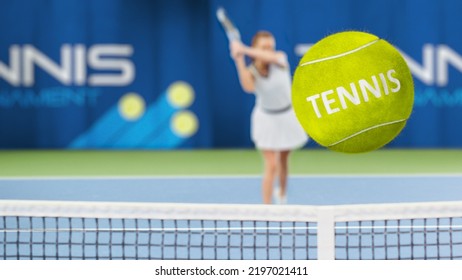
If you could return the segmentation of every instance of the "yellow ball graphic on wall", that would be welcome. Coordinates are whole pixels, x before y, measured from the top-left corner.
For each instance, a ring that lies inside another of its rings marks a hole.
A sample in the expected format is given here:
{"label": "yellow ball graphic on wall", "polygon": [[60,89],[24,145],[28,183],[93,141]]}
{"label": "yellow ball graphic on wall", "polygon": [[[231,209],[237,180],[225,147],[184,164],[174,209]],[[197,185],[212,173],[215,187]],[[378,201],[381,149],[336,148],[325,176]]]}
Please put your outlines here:
{"label": "yellow ball graphic on wall", "polygon": [[190,106],[194,102],[195,96],[194,90],[191,85],[185,82],[181,81],[178,81],[169,86],[167,90],[167,96],[169,104],[176,108],[186,108]]}
{"label": "yellow ball graphic on wall", "polygon": [[136,121],[144,115],[145,109],[145,102],[142,96],[136,93],[127,93],[119,99],[118,107],[121,117],[128,121]]}
{"label": "yellow ball graphic on wall", "polygon": [[185,138],[190,137],[196,133],[199,127],[199,123],[197,118],[195,114],[190,111],[181,111],[172,116],[171,123],[171,128],[174,134],[175,134],[180,137]]}

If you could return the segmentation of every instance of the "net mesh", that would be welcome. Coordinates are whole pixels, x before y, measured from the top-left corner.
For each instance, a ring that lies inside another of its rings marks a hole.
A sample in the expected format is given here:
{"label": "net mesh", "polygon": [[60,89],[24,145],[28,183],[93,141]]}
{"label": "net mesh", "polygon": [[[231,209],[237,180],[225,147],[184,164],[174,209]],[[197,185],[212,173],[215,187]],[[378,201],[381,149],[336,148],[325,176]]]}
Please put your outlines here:
{"label": "net mesh", "polygon": [[431,219],[415,219],[372,221],[360,221],[337,223],[335,232],[336,238],[336,258],[341,259],[410,259],[462,259],[462,218],[436,218]]}
{"label": "net mesh", "polygon": [[281,206],[217,205],[93,203],[12,201],[0,201],[0,258],[7,259],[261,259],[429,259],[462,259],[462,202],[423,203],[388,205],[320,206]]}
{"label": "net mesh", "polygon": [[189,220],[172,220],[83,218],[33,217],[3,217],[1,225],[2,233],[3,247],[0,252],[4,259],[312,259],[316,257],[316,235],[314,227],[310,223],[290,222],[245,221]]}
{"label": "net mesh", "polygon": [[[316,223],[300,219],[289,219],[274,211],[259,207],[244,206],[173,205],[96,203],[16,202],[4,202],[0,225],[0,255],[4,259],[244,259],[316,259]],[[295,218],[298,214],[291,210]]]}

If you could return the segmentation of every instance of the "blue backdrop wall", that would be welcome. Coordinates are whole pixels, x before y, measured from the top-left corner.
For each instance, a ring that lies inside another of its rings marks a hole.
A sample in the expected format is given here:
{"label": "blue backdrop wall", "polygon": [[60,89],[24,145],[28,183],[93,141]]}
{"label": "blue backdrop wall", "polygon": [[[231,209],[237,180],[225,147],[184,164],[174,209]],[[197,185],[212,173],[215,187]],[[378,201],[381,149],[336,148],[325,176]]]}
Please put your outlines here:
{"label": "blue backdrop wall", "polygon": [[223,5],[240,29],[244,42],[248,43],[255,32],[262,29],[271,31],[277,39],[277,47],[287,53],[293,70],[309,46],[329,34],[345,30],[361,30],[371,32],[389,41],[401,50],[413,72],[415,85],[415,107],[406,129],[387,147],[462,147],[462,53],[461,18],[462,2],[455,0],[397,0],[381,1],[365,0],[293,1],[263,0],[238,1],[202,0],[167,0],[161,1],[139,0],[1,0],[0,8],[0,148],[149,148],[153,149],[227,147],[252,147],[250,136],[250,115],[254,102],[254,96],[243,93],[239,86],[233,63],[229,56],[228,42],[215,17],[215,9]]}

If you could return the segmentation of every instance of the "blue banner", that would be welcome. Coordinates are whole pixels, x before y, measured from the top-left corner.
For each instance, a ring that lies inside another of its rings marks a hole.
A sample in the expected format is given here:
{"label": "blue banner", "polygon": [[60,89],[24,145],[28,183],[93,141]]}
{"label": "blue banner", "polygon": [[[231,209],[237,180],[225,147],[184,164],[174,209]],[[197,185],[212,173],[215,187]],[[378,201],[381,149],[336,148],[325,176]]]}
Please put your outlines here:
{"label": "blue banner", "polygon": [[415,107],[406,128],[388,147],[462,148],[462,131],[458,129],[462,121],[462,42],[460,34],[462,2],[455,0],[406,0],[402,1],[340,0],[319,1],[295,0],[290,1],[268,0],[235,1],[211,0],[169,0],[159,1],[137,0],[19,0],[11,1],[1,0],[0,19],[0,148],[59,148],[82,149],[90,148],[143,149],[253,147],[250,137],[250,114],[255,102],[253,95],[245,94],[240,87],[234,65],[229,55],[228,41],[215,16],[216,8],[223,6],[240,30],[243,41],[248,44],[257,30],[268,30],[276,36],[277,48],[287,52],[293,73],[300,58],[310,46],[327,35],[344,30],[359,30],[373,33],[395,45],[402,53],[411,68],[415,84]]}

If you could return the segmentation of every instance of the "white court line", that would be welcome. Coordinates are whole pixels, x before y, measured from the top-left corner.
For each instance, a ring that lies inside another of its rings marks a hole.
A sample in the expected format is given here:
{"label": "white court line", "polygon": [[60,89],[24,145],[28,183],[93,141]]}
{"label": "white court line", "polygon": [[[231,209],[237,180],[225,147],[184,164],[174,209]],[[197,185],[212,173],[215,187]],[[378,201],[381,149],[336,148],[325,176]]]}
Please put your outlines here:
{"label": "white court line", "polygon": [[[178,179],[183,180],[224,179],[258,179],[262,178],[262,175],[168,175],[132,176],[125,176],[21,176],[16,176],[0,177],[0,181],[27,181],[42,180],[47,181],[74,180],[78,181],[91,180],[168,180]],[[300,174],[289,175],[289,178],[302,179],[308,179],[312,178],[315,179],[324,178],[329,179],[336,178],[334,179],[343,178],[453,178],[462,177],[462,173],[400,173],[369,173],[367,174],[308,174],[304,175]]]}

